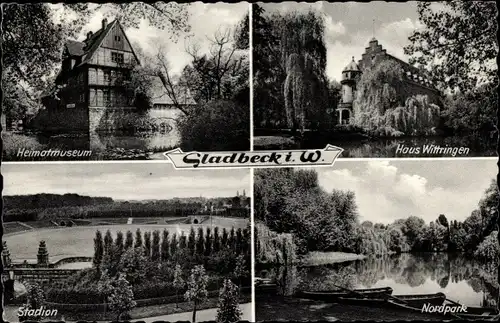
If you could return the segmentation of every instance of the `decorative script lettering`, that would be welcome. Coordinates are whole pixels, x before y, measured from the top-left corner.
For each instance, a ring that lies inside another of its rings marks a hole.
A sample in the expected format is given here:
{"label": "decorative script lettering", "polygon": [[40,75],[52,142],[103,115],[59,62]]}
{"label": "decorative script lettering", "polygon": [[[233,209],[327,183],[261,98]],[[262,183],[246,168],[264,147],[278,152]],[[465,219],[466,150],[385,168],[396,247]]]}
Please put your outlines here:
{"label": "decorative script lettering", "polygon": [[163,153],[171,161],[175,168],[179,169],[206,168],[237,168],[260,167],[324,166],[331,166],[344,149],[331,145],[327,145],[325,149],[307,150],[262,151],[236,152],[188,152],[184,153],[181,149],[177,149]]}

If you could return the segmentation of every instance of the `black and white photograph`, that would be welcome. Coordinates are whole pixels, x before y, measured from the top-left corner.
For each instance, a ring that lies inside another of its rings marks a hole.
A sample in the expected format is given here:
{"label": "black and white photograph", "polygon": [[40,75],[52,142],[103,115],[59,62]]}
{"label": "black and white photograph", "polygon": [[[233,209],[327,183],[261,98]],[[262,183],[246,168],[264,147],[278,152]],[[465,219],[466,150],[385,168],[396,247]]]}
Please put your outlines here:
{"label": "black and white photograph", "polygon": [[286,2],[252,4],[253,106],[254,150],[292,149],[320,149],[330,144],[343,148],[342,157],[460,157],[495,156],[498,133],[496,125],[497,97],[497,9],[494,1],[480,1],[388,2],[384,1],[323,3],[308,3]]}
{"label": "black and white photograph", "polygon": [[339,160],[333,168],[291,168],[255,170],[254,186],[255,256],[255,321],[320,321],[471,320],[478,319],[498,322],[500,318],[498,308],[500,299],[497,260],[500,255],[497,224],[499,197],[496,179],[497,159],[457,159],[452,161],[440,159],[414,160],[376,160],[359,161]]}
{"label": "black and white photograph", "polygon": [[2,4],[2,38],[3,60],[2,86],[3,90],[2,137],[4,142],[3,161],[101,160],[138,160],[165,159],[162,153],[179,147],[185,151],[229,151],[250,149],[249,30],[249,4],[245,2],[208,4],[200,2],[179,4],[174,2],[86,3],[60,3]]}
{"label": "black and white photograph", "polygon": [[5,187],[3,193],[3,234],[2,241],[4,321],[12,322],[31,321],[51,322],[59,320],[70,322],[83,321],[105,322],[138,320],[142,322],[169,321],[202,322],[206,321],[233,322],[240,320],[252,321],[251,290],[251,272],[250,199],[251,179],[249,170],[176,171],[168,164],[152,163],[146,168],[144,163],[100,163],[82,162],[69,164],[23,163],[11,163],[2,167]]}

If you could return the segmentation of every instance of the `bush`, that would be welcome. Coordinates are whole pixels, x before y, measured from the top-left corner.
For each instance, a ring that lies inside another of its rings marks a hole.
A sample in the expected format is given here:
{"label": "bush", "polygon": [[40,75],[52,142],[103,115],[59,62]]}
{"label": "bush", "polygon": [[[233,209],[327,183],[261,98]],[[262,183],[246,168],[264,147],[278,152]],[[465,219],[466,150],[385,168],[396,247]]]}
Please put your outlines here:
{"label": "bush", "polygon": [[490,235],[485,238],[478,246],[475,252],[474,251],[474,256],[479,259],[487,261],[496,261],[500,254],[500,247],[498,241],[498,231],[493,231]]}
{"label": "bush", "polygon": [[3,157],[4,161],[18,160],[17,154],[20,150],[24,149],[34,151],[38,151],[43,150],[47,147],[41,144],[34,138],[23,135],[16,134],[4,132],[2,133],[3,147]]}
{"label": "bush", "polygon": [[249,133],[250,129],[249,116],[249,107],[244,105],[240,105],[230,101],[225,101],[219,100],[209,102],[196,108],[193,113],[180,117],[178,121],[178,127],[181,138],[181,148],[185,151],[216,151],[249,150]]}

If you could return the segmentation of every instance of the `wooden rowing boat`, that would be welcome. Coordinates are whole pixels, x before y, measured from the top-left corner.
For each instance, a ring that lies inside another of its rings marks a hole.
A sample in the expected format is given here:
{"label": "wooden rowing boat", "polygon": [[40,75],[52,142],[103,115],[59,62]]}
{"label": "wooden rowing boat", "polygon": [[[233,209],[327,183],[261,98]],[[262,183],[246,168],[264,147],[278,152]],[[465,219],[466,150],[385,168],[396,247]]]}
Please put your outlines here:
{"label": "wooden rowing boat", "polygon": [[354,305],[366,306],[375,307],[398,307],[399,304],[402,304],[411,308],[415,308],[421,310],[423,306],[427,304],[435,306],[443,305],[446,298],[446,295],[442,293],[438,293],[434,294],[405,295],[396,295],[392,296],[389,294],[385,298],[383,294],[381,298],[372,298],[350,297],[340,297],[338,300],[339,303],[344,303]]}
{"label": "wooden rowing boat", "polygon": [[[499,311],[495,308],[481,307],[471,307],[467,306],[465,312],[454,311],[456,312],[452,313],[459,317],[470,320],[488,320],[498,316],[499,315]],[[445,306],[454,308],[453,307],[457,305],[450,304],[446,304]]]}
{"label": "wooden rowing boat", "polygon": [[392,288],[388,287],[381,288],[361,289],[351,290],[353,291],[346,290],[324,291],[302,291],[298,292],[295,296],[301,298],[324,301],[328,302],[337,301],[340,297],[373,298],[377,298],[384,297],[384,295],[389,295],[393,292]]}
{"label": "wooden rowing boat", "polygon": [[[498,321],[499,317],[499,313],[496,309],[492,308],[474,307],[467,307],[466,312],[461,312],[456,309],[447,311],[444,314],[444,309],[440,312],[423,312],[421,307],[415,307],[403,304],[398,302],[394,300],[388,300],[392,307],[399,310],[408,311],[414,312],[431,318],[431,317],[442,320],[443,318],[448,319],[474,320],[489,321]],[[460,307],[460,304],[456,303],[454,304],[444,304],[445,307]]]}

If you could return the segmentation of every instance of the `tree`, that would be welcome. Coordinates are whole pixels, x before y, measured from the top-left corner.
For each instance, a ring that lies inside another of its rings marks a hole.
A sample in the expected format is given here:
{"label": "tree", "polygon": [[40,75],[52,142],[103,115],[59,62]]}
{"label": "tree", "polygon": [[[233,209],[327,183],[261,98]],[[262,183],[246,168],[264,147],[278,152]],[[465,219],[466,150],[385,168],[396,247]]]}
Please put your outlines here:
{"label": "tree", "polygon": [[115,244],[117,248],[117,251],[121,254],[124,248],[124,237],[122,232],[118,230],[116,240],[115,239]]}
{"label": "tree", "polygon": [[230,323],[240,321],[242,313],[239,307],[239,289],[236,285],[232,283],[230,279],[225,279],[224,284],[219,293],[219,302],[216,321],[222,323]]}
{"label": "tree", "polygon": [[425,222],[420,218],[415,216],[410,216],[404,221],[404,225],[401,229],[403,233],[406,237],[409,244],[412,248],[414,244],[421,231],[424,226]]}
{"label": "tree", "polygon": [[188,249],[189,249],[190,255],[194,255],[196,250],[196,234],[194,228],[195,227],[191,227],[187,245]]}
{"label": "tree", "polygon": [[214,228],[213,239],[213,246],[212,248],[215,254],[217,252],[220,250],[220,243],[219,232],[219,228],[217,227]]}
{"label": "tree", "polygon": [[177,235],[175,232],[172,237],[172,239],[170,245],[170,253],[173,258],[174,256],[176,260],[177,258],[176,259],[177,250],[178,246]]}
{"label": "tree", "polygon": [[94,239],[94,251],[93,264],[95,268],[99,268],[102,262],[104,252],[104,248],[102,235],[100,231],[98,230],[97,229],[96,234],[96,235]]}
{"label": "tree", "polygon": [[192,322],[195,323],[196,321],[196,316],[197,306],[201,304],[206,301],[208,294],[207,290],[208,280],[208,276],[206,275],[204,267],[201,265],[197,265],[191,270],[191,274],[187,282],[187,286],[188,288],[185,294],[185,299],[188,301],[193,302],[193,309]]}
{"label": "tree", "polygon": [[206,230],[205,240],[204,247],[204,254],[207,258],[208,257],[212,254],[213,242],[213,236],[211,235],[211,231],[210,227],[207,227]]}
{"label": "tree", "polygon": [[197,238],[196,243],[196,253],[199,257],[203,257],[205,249],[204,250],[205,245],[204,232],[203,227],[199,227],[198,230]]}
{"label": "tree", "polygon": [[149,232],[145,232],[144,237],[144,255],[145,255],[147,259],[151,259],[151,232],[147,231]]}
{"label": "tree", "polygon": [[142,235],[142,234],[139,228],[136,231],[136,235],[134,248],[138,248],[143,246]]}
{"label": "tree", "polygon": [[181,135],[181,146],[183,150],[213,151],[236,150],[245,150],[249,148],[249,108],[232,100],[216,100],[205,103],[199,104],[196,109],[196,113],[181,116],[178,121],[178,128]]}
{"label": "tree", "polygon": [[410,63],[415,63],[425,66],[431,70],[435,81],[439,83],[442,90],[448,89],[453,91],[457,89],[464,93],[482,83],[497,83],[497,69],[494,63],[498,52],[496,37],[497,25],[496,21],[497,11],[495,1],[450,1],[441,3],[437,8],[426,2],[418,3],[417,7],[420,23],[424,25],[409,37],[411,44],[405,48],[405,53],[413,56]]}
{"label": "tree", "polygon": [[111,294],[108,297],[108,302],[111,310],[117,313],[117,321],[120,321],[121,315],[129,311],[138,304],[134,301],[134,296],[132,288],[130,284],[126,279],[124,274],[120,274],[118,278],[114,283]]}
{"label": "tree", "polygon": [[126,234],[126,238],[124,248],[126,249],[130,249],[133,245],[133,235],[131,231],[129,229]]}
{"label": "tree", "polygon": [[211,86],[203,91],[205,95],[204,103],[214,99],[218,100],[230,98],[224,94],[224,83],[231,80],[229,79],[246,70],[241,64],[248,64],[245,53],[247,52],[239,53],[235,41],[233,31],[229,28],[221,28],[216,31],[212,37],[207,37],[210,42],[209,52],[209,56],[200,54],[200,45],[195,43],[188,45],[186,51],[192,57],[191,71],[196,73],[199,79],[204,81],[206,87]]}
{"label": "tree", "polygon": [[145,279],[146,275],[146,264],[148,260],[144,255],[142,248],[129,248],[122,255],[118,265],[118,272],[124,274],[128,282],[133,285],[141,282]]}
{"label": "tree", "polygon": [[162,238],[161,251],[161,259],[162,261],[166,261],[169,260],[171,254],[170,252],[171,247],[169,239],[169,231],[165,229],[164,229]]}
{"label": "tree", "polygon": [[[25,309],[31,309],[35,310],[41,308],[45,303],[45,297],[42,288],[36,283],[28,283],[26,284],[27,290],[26,299],[26,303],[24,306]],[[23,319],[32,320],[39,320],[42,318],[38,317],[23,317]]]}
{"label": "tree", "polygon": [[370,221],[365,221],[361,223],[361,226],[368,228],[372,228],[373,227],[373,223]]}
{"label": "tree", "polygon": [[229,249],[234,250],[236,243],[236,233],[234,227],[232,227],[229,233],[228,244]]}
{"label": "tree", "polygon": [[105,301],[105,305],[107,308],[107,305],[108,297],[112,294],[113,290],[113,282],[108,273],[105,269],[104,271],[102,271],[97,285],[99,293],[104,296]]}
{"label": "tree", "polygon": [[160,259],[160,232],[157,230],[156,229],[153,233],[153,238],[151,252],[151,259],[154,261],[159,261]]}
{"label": "tree", "polygon": [[109,253],[113,242],[113,239],[110,230],[108,229],[105,235],[104,240],[104,251],[105,253]]}
{"label": "tree", "polygon": [[[324,39],[324,32],[325,28],[323,18],[317,12],[311,11],[302,14],[295,12],[266,15],[261,7],[253,4],[253,45],[255,112],[255,118],[254,122],[260,126],[279,127],[291,126],[298,128],[305,128],[305,119],[313,121],[312,126],[319,125],[323,120],[321,112],[326,110],[328,102],[328,83],[326,77],[326,47]],[[311,96],[317,98],[312,102]],[[307,112],[309,118],[304,118]],[[305,91],[309,94],[302,95]],[[286,103],[287,108],[283,109]]]}
{"label": "tree", "polygon": [[247,269],[245,256],[240,254],[236,258],[235,266],[233,272],[232,271],[233,277],[233,279],[238,282],[238,287],[241,287],[241,278],[245,277],[248,274]]}
{"label": "tree", "polygon": [[227,229],[225,228],[223,228],[221,242],[221,249],[224,249],[228,247],[228,242],[229,238]]}
{"label": "tree", "polygon": [[183,231],[181,234],[179,241],[179,249],[180,251],[184,251],[187,247],[187,238]]}
{"label": "tree", "polygon": [[180,290],[182,290],[186,284],[183,278],[183,272],[181,266],[178,264],[176,264],[173,275],[173,287],[175,288],[176,292],[176,306],[178,309],[178,294]]}

